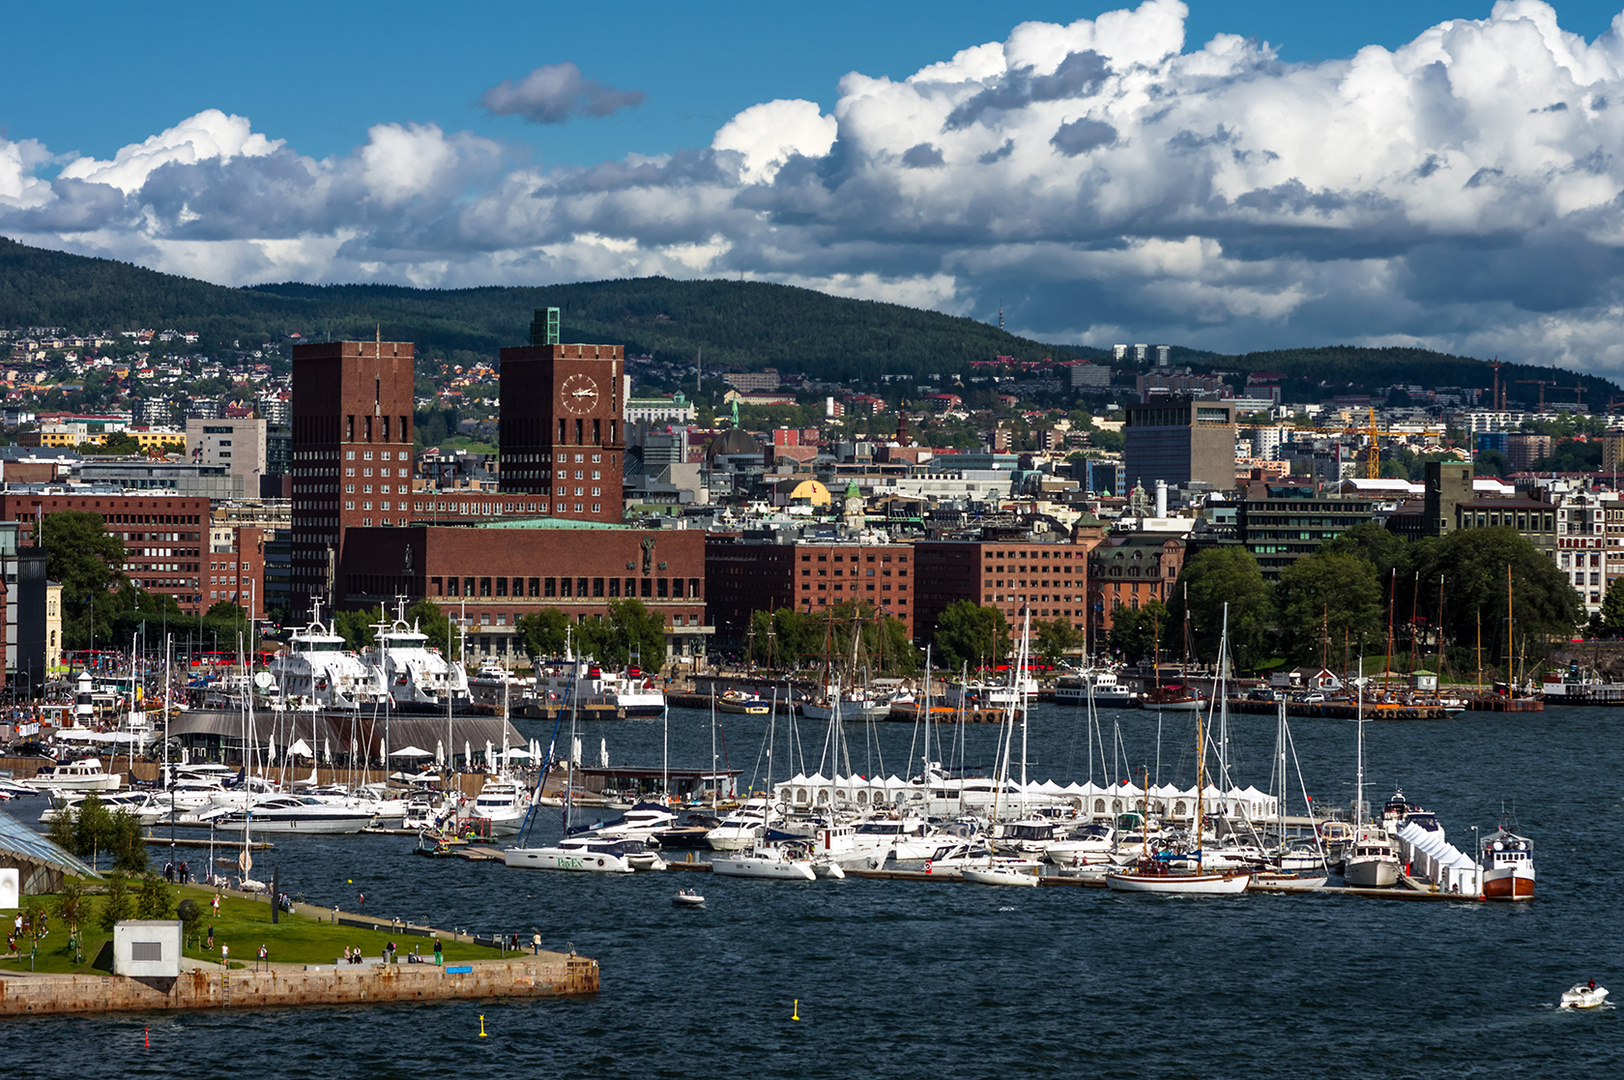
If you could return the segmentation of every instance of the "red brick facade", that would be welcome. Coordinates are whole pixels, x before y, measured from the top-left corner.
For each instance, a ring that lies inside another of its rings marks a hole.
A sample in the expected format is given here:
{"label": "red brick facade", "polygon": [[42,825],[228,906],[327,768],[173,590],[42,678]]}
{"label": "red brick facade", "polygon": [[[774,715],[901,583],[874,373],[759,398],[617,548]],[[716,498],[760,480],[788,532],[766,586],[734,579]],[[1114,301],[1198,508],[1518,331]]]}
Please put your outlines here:
{"label": "red brick facade", "polygon": [[1077,542],[981,541],[921,541],[916,544],[919,601],[918,608],[921,634],[933,634],[939,614],[957,600],[970,600],[979,605],[999,608],[1013,627],[1023,607],[1030,607],[1033,620],[1065,619],[1081,631],[1088,623],[1088,554],[1098,540],[1089,536]]}
{"label": "red brick facade", "polygon": [[706,547],[705,561],[711,604],[711,619],[724,639],[737,643],[747,631],[751,613],[789,607],[808,614],[827,610],[830,605],[856,601],[872,604],[885,614],[902,621],[911,639],[915,631],[915,589],[913,545],[797,542],[786,544],[741,541],[730,537],[713,537]]}
{"label": "red brick facade", "polygon": [[541,513],[573,520],[619,523],[623,516],[622,478],[624,449],[622,383],[625,369],[623,346],[556,344],[503,348],[500,353],[500,485],[502,492],[536,496],[543,499]]}
{"label": "red brick facade", "polygon": [[210,502],[207,497],[167,495],[152,492],[124,494],[95,493],[79,494],[56,494],[26,491],[0,492],[0,516],[21,523],[19,543],[33,544],[36,518],[61,511],[79,511],[102,515],[108,531],[125,544],[126,560],[123,569],[135,585],[145,591],[172,595],[187,614],[201,614],[207,607],[202,568],[206,556]]}
{"label": "red brick facade", "polygon": [[484,652],[511,652],[512,627],[523,615],[547,607],[559,608],[575,621],[603,615],[611,599],[635,597],[664,618],[671,638],[698,637],[705,623],[705,534],[697,530],[662,530],[523,527],[518,525],[485,529],[456,526],[358,529],[351,534],[339,572],[339,589],[346,606],[382,604],[392,610],[397,596],[430,598],[455,617],[466,610],[471,634],[492,638]]}

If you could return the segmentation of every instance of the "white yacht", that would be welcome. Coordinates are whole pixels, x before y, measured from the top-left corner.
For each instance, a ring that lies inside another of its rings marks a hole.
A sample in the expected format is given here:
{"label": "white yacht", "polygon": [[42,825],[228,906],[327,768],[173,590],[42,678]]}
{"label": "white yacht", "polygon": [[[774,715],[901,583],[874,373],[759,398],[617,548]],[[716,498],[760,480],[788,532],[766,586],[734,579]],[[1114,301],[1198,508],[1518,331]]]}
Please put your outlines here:
{"label": "white yacht", "polygon": [[491,835],[509,835],[518,833],[531,806],[531,794],[527,787],[510,778],[498,776],[489,778],[468,809],[468,817],[482,827],[487,828]]}
{"label": "white yacht", "polygon": [[677,815],[668,808],[655,803],[641,802],[623,812],[618,818],[581,829],[573,835],[605,839],[637,839],[654,848],[659,848],[658,835],[675,826]]}
{"label": "white yacht", "polygon": [[1045,859],[1051,845],[1063,839],[1071,830],[1072,822],[1039,816],[997,823],[990,839],[993,850],[999,854],[1012,857]]}
{"label": "white yacht", "polygon": [[563,839],[557,845],[528,848],[516,847],[503,850],[505,866],[515,868],[544,869],[585,872],[616,873],[630,873],[639,868],[657,869],[665,865],[649,852],[641,840],[615,839],[582,836]]}
{"label": "white yacht", "polygon": [[721,823],[707,834],[706,842],[714,851],[739,851],[754,845],[765,837],[768,802],[763,798],[752,798],[739,808],[722,819]]}
{"label": "white yacht", "polygon": [[378,704],[386,700],[385,687],[376,670],[354,653],[346,650],[344,639],[319,621],[319,616],[289,637],[289,650],[271,659],[268,670],[281,702],[292,708],[357,709],[363,705]]}
{"label": "white yacht", "polygon": [[449,704],[467,704],[470,698],[467,676],[461,665],[450,663],[438,650],[429,646],[426,634],[405,621],[403,600],[395,620],[387,625],[379,624],[373,647],[366,656],[367,661],[380,677],[395,708],[402,710],[444,710]]}
{"label": "white yacht", "polygon": [[[107,813],[125,813],[133,815],[142,826],[151,826],[171,811],[166,802],[160,802],[159,797],[148,791],[120,791],[97,796]],[[72,821],[90,791],[78,792],[54,791],[49,793],[51,805],[40,813],[39,822],[49,824],[66,815]]]}
{"label": "white yacht", "polygon": [[1350,887],[1385,888],[1396,884],[1399,877],[1400,863],[1394,841],[1385,829],[1377,825],[1365,825],[1358,829],[1345,854],[1343,876]]}
{"label": "white yacht", "polygon": [[98,757],[86,757],[72,762],[42,765],[35,776],[15,782],[36,792],[52,791],[97,792],[118,790],[122,785],[122,777],[118,774],[107,771]]}
{"label": "white yacht", "polygon": [[817,876],[812,859],[803,845],[761,845],[714,856],[711,861],[713,873],[722,876],[764,878],[786,880],[814,880]]}
{"label": "white yacht", "polygon": [[1119,680],[1116,671],[1110,669],[1094,668],[1083,672],[1063,674],[1055,681],[1054,700],[1057,705],[1082,706],[1087,705],[1089,690],[1092,685],[1095,707],[1100,708],[1124,708],[1132,705],[1136,700],[1135,695],[1126,684]]}
{"label": "white yacht", "polygon": [[1117,836],[1115,828],[1107,822],[1095,821],[1078,826],[1063,839],[1048,845],[1047,859],[1056,865],[1071,867],[1109,863],[1113,861],[1111,857],[1116,846]]}
{"label": "white yacht", "polygon": [[311,833],[332,834],[357,833],[373,823],[373,815],[365,810],[351,807],[330,805],[310,796],[290,794],[275,794],[265,796],[246,806],[222,806],[198,814],[198,822],[222,829],[239,828],[247,824],[255,831],[263,833]]}

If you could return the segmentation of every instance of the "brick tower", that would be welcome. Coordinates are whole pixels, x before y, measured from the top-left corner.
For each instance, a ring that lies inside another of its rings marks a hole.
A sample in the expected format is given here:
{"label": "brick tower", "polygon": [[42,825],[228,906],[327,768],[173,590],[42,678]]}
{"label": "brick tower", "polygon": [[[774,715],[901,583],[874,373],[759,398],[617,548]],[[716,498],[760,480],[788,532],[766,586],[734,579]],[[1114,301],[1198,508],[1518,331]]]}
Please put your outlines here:
{"label": "brick tower", "polygon": [[348,341],[294,346],[293,355],[291,458],[292,488],[291,603],[297,615],[308,615],[310,598],[329,599],[347,527],[405,525],[411,490],[414,347],[411,343]]}
{"label": "brick tower", "polygon": [[624,446],[622,433],[624,346],[558,343],[558,308],[537,310],[529,346],[503,348],[500,353],[500,490],[537,495],[549,499],[547,512],[556,517],[603,523],[621,523],[623,515],[622,480]]}

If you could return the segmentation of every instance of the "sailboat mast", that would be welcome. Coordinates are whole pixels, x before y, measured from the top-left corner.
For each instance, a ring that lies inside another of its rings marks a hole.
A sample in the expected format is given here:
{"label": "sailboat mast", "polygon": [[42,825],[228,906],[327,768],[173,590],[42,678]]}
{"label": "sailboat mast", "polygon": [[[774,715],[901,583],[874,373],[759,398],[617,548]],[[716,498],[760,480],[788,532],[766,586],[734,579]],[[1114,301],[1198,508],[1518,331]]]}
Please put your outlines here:
{"label": "sailboat mast", "polygon": [[1513,629],[1513,610],[1512,577],[1511,564],[1507,564],[1507,595],[1508,599],[1506,668],[1507,678],[1507,691],[1508,701],[1514,694],[1513,682],[1514,678],[1513,664],[1514,654],[1512,641]]}

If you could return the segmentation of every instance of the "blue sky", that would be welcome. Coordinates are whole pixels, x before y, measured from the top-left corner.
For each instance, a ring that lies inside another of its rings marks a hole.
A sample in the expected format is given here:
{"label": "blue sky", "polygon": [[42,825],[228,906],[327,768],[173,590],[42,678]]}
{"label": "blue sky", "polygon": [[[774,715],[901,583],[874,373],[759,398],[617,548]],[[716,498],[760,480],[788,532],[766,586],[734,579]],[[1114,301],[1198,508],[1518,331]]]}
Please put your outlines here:
{"label": "blue sky", "polygon": [[542,4],[16,5],[6,14],[7,74],[0,100],[0,232],[32,244],[103,255],[229,284],[288,279],[458,286],[637,276],[746,276],[990,318],[1002,298],[1014,327],[1052,341],[1166,340],[1223,350],[1346,341],[1513,355],[1616,374],[1624,361],[1624,42],[1607,33],[1624,2],[1373,0],[1357,5],[1192,2],[987,4],[946,1],[928,4]]}

